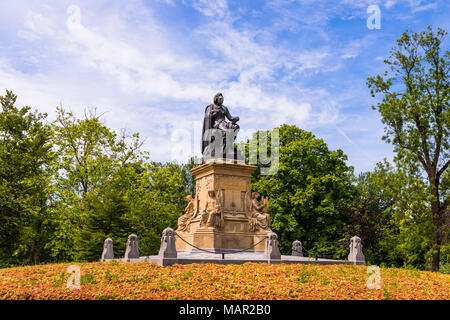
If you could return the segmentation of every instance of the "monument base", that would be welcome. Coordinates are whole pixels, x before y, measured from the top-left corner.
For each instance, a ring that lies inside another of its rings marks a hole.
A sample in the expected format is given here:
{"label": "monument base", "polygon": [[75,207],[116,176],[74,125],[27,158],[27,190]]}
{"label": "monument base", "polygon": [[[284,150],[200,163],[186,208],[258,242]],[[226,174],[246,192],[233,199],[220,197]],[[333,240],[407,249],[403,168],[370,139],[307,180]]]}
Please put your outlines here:
{"label": "monument base", "polygon": [[[262,228],[255,227],[251,228],[249,217],[252,213],[249,209],[251,192],[251,182],[252,174],[257,167],[253,165],[248,165],[240,161],[225,159],[212,159],[196,167],[191,170],[196,179],[195,209],[185,227],[176,229],[176,251],[186,251],[202,249],[211,252],[220,252],[244,250],[257,251],[264,251],[266,235],[271,231],[269,223]],[[202,224],[202,215],[205,211],[207,204],[211,199],[208,195],[212,190],[215,194],[217,203],[220,208],[216,217],[221,223]]]}
{"label": "monument base", "polygon": [[249,249],[247,251],[264,251],[265,245],[264,241],[266,238],[267,233],[234,232],[235,233],[223,232],[210,228],[201,228],[192,233],[184,232],[177,232],[177,234],[175,242],[177,251],[201,251],[201,249],[217,253],[237,251]]}

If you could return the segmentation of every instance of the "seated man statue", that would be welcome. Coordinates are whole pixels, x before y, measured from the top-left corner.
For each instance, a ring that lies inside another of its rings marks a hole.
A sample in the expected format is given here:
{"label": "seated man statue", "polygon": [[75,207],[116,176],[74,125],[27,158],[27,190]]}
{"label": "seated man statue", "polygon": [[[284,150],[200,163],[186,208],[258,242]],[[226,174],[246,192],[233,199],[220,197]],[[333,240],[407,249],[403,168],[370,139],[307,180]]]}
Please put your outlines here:
{"label": "seated man statue", "polygon": [[[222,93],[217,93],[214,97],[214,104],[208,105],[205,110],[204,120],[202,134],[202,148],[201,146],[202,154],[204,159],[215,158],[221,158],[230,153],[235,153],[233,144],[240,126],[235,122],[239,121],[239,117],[232,117],[227,107],[223,105],[224,99]],[[222,140],[215,140],[221,136]],[[218,151],[223,154],[216,154],[216,151]],[[227,119],[232,122],[226,122]],[[218,150],[215,149],[217,145]]]}

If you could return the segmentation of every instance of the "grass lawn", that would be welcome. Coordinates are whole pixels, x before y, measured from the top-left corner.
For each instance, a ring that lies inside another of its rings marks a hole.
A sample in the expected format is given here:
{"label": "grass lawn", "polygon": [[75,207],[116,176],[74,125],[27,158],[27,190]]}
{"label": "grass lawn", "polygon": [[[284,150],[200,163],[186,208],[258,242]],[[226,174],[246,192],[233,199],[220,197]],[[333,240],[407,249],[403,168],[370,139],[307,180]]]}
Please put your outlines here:
{"label": "grass lawn", "polygon": [[170,299],[250,299],[254,300],[269,299],[295,299],[299,300],[318,299],[438,299],[450,300],[450,274],[389,268],[381,268],[381,289],[369,289],[366,284],[369,277],[366,266],[340,265],[327,266],[292,264],[269,265],[264,263],[247,263],[243,265],[228,265],[206,264],[176,265],[169,267],[161,267],[152,263],[129,263],[114,261],[103,263],[72,263],[80,267],[81,281],[79,289],[67,289],[67,282],[70,275],[65,272],[71,264],[53,264],[0,269],[0,299]]}

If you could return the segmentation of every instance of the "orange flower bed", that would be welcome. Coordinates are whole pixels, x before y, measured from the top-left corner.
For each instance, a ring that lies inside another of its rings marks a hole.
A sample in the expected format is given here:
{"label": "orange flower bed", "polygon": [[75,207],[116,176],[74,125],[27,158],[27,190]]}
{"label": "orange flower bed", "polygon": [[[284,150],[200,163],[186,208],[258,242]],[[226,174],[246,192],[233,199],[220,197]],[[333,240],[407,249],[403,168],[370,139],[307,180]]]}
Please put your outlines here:
{"label": "orange flower bed", "polygon": [[[269,265],[264,263],[247,263],[243,265],[228,265],[206,264],[176,265],[169,267],[161,267],[152,263],[129,263],[115,261],[103,263],[82,263],[45,265],[0,269],[0,299],[170,299],[197,299],[201,300],[244,299],[258,300],[269,299],[292,299],[296,300],[319,299],[441,299],[448,300],[450,296],[450,275],[423,271],[381,268],[381,289],[369,289],[367,285],[368,275],[366,266],[338,265],[327,266],[292,264]],[[81,271],[80,288],[67,289],[68,276],[66,269],[73,264],[79,266]]]}

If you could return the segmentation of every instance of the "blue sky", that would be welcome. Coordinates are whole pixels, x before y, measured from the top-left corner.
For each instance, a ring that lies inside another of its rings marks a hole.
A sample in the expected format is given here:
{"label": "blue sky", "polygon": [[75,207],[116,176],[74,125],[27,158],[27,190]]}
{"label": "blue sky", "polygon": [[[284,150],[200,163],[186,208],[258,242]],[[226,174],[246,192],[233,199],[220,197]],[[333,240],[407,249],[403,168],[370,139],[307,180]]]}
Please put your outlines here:
{"label": "blue sky", "polygon": [[[392,147],[382,141],[383,127],[377,112],[370,108],[377,101],[371,97],[365,83],[368,76],[379,74],[385,69],[382,61],[405,29],[420,31],[430,24],[450,31],[448,15],[450,6],[447,1],[405,0],[356,0],[334,1],[306,0],[270,0],[234,1],[228,0],[74,1],[16,1],[2,2],[0,14],[0,86],[2,95],[7,88],[19,95],[19,104],[31,106],[49,114],[49,120],[55,119],[55,106],[62,105],[82,117],[84,108],[97,108],[98,113],[103,113],[106,124],[117,130],[124,128],[139,132],[146,139],[145,146],[154,160],[163,161],[176,160],[185,161],[190,154],[198,154],[202,119],[205,106],[211,102],[215,93],[222,92],[232,114],[241,117],[239,141],[259,129],[269,129],[284,123],[295,124],[323,139],[331,149],[341,148],[348,156],[348,162],[357,172],[371,170],[376,162],[393,157]],[[381,29],[371,29],[366,26],[369,5],[378,5],[381,11]]]}

